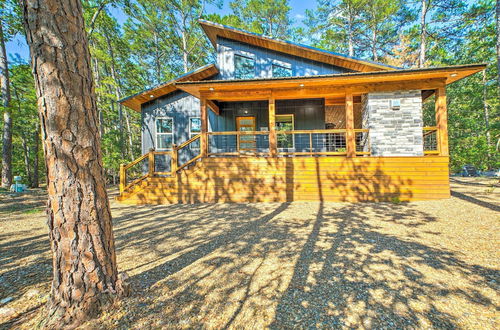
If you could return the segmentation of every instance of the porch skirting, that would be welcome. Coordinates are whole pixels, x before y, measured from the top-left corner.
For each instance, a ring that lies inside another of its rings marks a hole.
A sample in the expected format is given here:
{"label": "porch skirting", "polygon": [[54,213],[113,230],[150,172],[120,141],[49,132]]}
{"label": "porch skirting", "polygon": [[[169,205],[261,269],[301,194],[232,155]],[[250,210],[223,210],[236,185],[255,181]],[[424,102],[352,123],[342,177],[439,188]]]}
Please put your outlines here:
{"label": "porch skirting", "polygon": [[124,202],[134,204],[208,203],[221,202],[275,202],[308,201],[357,202],[384,201],[393,202],[450,198],[448,156],[399,157],[306,157],[207,157],[200,159],[194,166],[181,170],[173,177],[150,177],[138,187],[121,195],[118,199]]}

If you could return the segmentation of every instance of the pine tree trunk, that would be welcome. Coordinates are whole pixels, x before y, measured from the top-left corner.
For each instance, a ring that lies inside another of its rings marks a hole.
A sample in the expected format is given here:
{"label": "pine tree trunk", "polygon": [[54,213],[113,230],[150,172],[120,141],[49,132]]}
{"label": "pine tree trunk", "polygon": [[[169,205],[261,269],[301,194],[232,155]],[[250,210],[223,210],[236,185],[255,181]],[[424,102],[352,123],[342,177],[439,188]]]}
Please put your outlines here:
{"label": "pine tree trunk", "polygon": [[2,179],[1,186],[8,189],[12,183],[12,119],[10,106],[11,98],[8,65],[2,22],[0,20],[0,80],[2,103],[4,110],[4,114],[3,119],[4,119],[2,151]]}
{"label": "pine tree trunk", "polygon": [[425,66],[426,58],[426,40],[427,36],[426,23],[426,17],[428,8],[427,7],[427,0],[422,0],[421,3],[421,20],[420,39],[420,43],[419,62],[418,64],[419,68],[423,68]]}
{"label": "pine tree trunk", "polygon": [[38,188],[39,186],[39,165],[38,158],[39,150],[40,130],[40,126],[39,122],[37,122],[36,127],[33,133],[33,151],[34,155],[33,166],[33,177],[31,183],[31,187],[34,188]]}
{"label": "pine tree trunk", "polygon": [[49,199],[47,208],[49,233],[53,255],[53,278],[46,327],[74,327],[98,313],[114,296],[127,293],[127,286],[124,282],[125,276],[118,275],[110,209],[105,185],[95,95],[90,63],[90,57],[84,25],[80,0],[23,0],[24,22],[35,81],[42,127]]}

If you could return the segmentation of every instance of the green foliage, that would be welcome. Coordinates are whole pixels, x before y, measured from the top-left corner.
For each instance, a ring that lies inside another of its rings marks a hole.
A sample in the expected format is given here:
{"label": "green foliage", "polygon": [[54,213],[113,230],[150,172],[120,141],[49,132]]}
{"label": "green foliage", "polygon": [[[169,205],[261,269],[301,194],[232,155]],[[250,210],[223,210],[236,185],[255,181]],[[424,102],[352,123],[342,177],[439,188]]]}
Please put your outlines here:
{"label": "green foliage", "polygon": [[263,34],[270,37],[281,39],[288,39],[291,33],[291,26],[292,22],[289,15],[291,9],[288,0],[238,0],[230,2],[230,6],[234,14],[231,19],[240,27],[255,33]]}
{"label": "green foliage", "polygon": [[[207,13],[207,5],[220,9],[221,0],[84,0],[83,6],[89,40],[98,106],[100,113],[104,169],[110,181],[116,180],[120,163],[127,163],[141,154],[141,118],[139,113],[118,105],[117,100],[163,82],[214,60],[213,50],[197,21],[201,18],[277,38],[297,40],[329,50],[347,54],[352,50],[353,55],[404,67],[416,66],[420,47],[422,1],[378,0],[317,0],[314,8],[306,11],[306,19],[297,27],[290,17],[291,8],[288,0],[246,0],[229,2],[232,14],[223,16],[216,13]],[[480,73],[448,86],[449,134],[452,171],[459,171],[464,164],[471,164],[481,169],[500,168],[500,121],[495,44],[496,34],[494,16],[495,0],[466,1],[460,0],[424,0],[427,8],[425,20],[427,46],[426,66],[436,66],[476,62],[489,64],[484,79]],[[28,63],[12,59],[11,53],[12,110],[14,126],[13,145],[13,174],[29,178],[30,166],[38,156],[41,182],[45,173],[41,145],[36,155],[34,149],[38,119],[34,83]],[[0,0],[0,15],[7,40],[22,31],[19,8],[16,0]],[[435,126],[434,101],[432,96],[424,105],[424,125]],[[115,15],[117,11],[122,12],[125,19]],[[486,112],[490,115],[487,125]]]}

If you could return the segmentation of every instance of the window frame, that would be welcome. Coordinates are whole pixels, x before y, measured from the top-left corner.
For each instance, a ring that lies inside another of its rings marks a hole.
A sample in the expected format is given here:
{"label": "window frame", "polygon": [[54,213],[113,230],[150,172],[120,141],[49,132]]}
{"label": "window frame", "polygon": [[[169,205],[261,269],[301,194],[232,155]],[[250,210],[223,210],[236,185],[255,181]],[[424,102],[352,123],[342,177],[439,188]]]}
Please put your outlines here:
{"label": "window frame", "polygon": [[[252,56],[240,53],[235,53],[233,57],[234,77],[234,79],[252,79],[256,77],[256,60],[254,56]],[[236,71],[237,72],[236,58],[239,57],[249,60],[253,61],[253,73],[252,77],[247,77],[241,78],[243,77],[237,77]]]}
{"label": "window frame", "polygon": [[[171,148],[159,148],[158,145],[158,136],[165,135],[171,135],[172,137],[172,145],[176,144],[175,143],[174,138],[174,133],[175,129],[174,128],[175,122],[173,117],[167,116],[159,116],[161,117],[156,117],[154,123],[155,134],[155,138],[154,142],[155,150],[161,151],[165,151],[172,150],[172,146],[169,147]],[[165,119],[170,119],[172,122],[172,132],[170,133],[161,133],[157,131],[158,126],[157,125],[157,121],[159,120],[163,120]]]}
{"label": "window frame", "polygon": [[[287,116],[292,118],[292,131],[296,130],[295,129],[295,118],[294,114],[288,113],[290,114],[276,114],[275,117],[275,126],[278,121],[278,117],[283,117]],[[292,146],[289,148],[279,148],[278,146],[278,150],[282,151],[285,149],[294,149],[295,147],[295,135],[293,134],[289,136],[291,136]],[[280,142],[278,141],[276,142],[278,142],[277,144]]]}
{"label": "window frame", "polygon": [[[189,117],[188,118],[188,140],[190,140],[196,135],[202,134],[201,133],[201,117],[199,116],[191,116]],[[200,121],[200,131],[198,132],[192,132],[191,129],[191,120],[193,119],[199,119]],[[191,143],[189,147],[192,150],[200,150],[200,141],[198,140],[199,141],[193,142]]]}
{"label": "window frame", "polygon": [[[273,62],[271,65],[271,73],[272,77],[278,77],[276,78],[283,77],[292,77],[293,75],[293,71],[291,65],[286,65],[281,63]],[[281,76],[283,75],[278,76],[274,74],[274,68],[277,67],[288,70],[290,71],[290,75],[286,76]]]}

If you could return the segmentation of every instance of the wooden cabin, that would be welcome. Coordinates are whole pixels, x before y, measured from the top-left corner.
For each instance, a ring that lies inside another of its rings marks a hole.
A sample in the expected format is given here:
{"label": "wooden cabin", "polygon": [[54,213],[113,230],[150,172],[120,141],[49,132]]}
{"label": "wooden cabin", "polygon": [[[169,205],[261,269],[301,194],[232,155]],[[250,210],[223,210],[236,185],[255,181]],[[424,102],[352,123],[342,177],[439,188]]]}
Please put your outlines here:
{"label": "wooden cabin", "polygon": [[[121,100],[121,104],[142,113],[142,157],[120,168],[120,201],[137,204],[191,203],[206,202],[362,201],[404,201],[448,198],[450,194],[449,183],[446,85],[485,69],[485,65],[478,64],[416,69],[403,69],[289,42],[274,39],[206,21],[199,22],[217,52],[217,63],[205,66],[167,82]],[[423,127],[422,104],[434,94],[436,126]]]}

